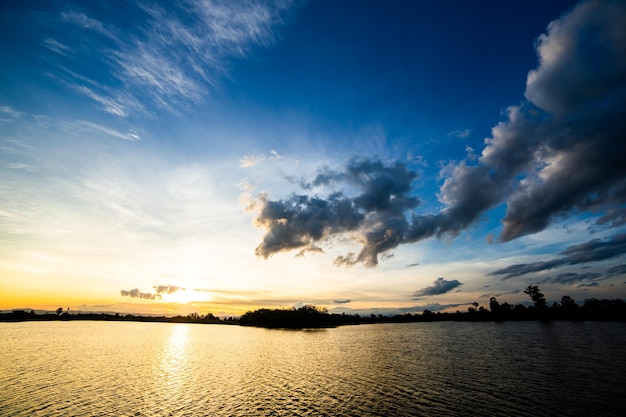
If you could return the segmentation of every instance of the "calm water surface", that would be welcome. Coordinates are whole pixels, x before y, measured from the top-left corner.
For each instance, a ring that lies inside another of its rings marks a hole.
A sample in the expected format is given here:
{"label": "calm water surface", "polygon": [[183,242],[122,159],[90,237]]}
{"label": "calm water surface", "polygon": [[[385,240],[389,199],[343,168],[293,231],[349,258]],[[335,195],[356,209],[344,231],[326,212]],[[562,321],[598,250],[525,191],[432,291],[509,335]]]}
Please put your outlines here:
{"label": "calm water surface", "polygon": [[0,323],[0,416],[397,416],[621,416],[626,408],[626,323],[423,323],[363,325],[313,331],[286,331],[216,325],[108,322],[28,322],[20,323]]}

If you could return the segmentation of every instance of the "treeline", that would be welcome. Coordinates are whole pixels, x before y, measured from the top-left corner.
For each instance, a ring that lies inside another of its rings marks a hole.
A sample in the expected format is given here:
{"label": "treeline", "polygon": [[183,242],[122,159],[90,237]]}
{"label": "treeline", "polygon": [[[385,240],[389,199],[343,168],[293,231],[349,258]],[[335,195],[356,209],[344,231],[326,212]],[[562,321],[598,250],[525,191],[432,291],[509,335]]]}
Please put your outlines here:
{"label": "treeline", "polygon": [[37,314],[34,311],[18,310],[0,314],[0,321],[78,321],[82,320],[95,321],[121,321],[144,322],[192,323],[213,323],[236,324],[238,320],[231,318],[221,319],[210,313],[205,315],[201,315],[197,313],[193,313],[184,316],[180,315],[171,317],[163,316],[146,316],[129,314],[109,313],[71,313],[62,311],[62,309],[58,309],[56,314],[51,313]]}
{"label": "treeline", "polygon": [[491,297],[488,308],[481,306],[475,302],[465,312],[457,311],[453,313],[447,312],[434,312],[426,310],[421,313],[388,316],[371,314],[367,316],[344,314],[329,314],[326,309],[308,305],[295,309],[261,309],[245,313],[240,319],[239,324],[243,325],[274,328],[313,328],[334,327],[342,325],[377,323],[428,322],[437,321],[514,321],[537,320],[598,321],[619,321],[626,322],[626,303],[623,299],[601,300],[595,298],[587,299],[579,306],[570,296],[562,296],[560,303],[555,302],[549,305],[537,286],[529,286],[524,292],[530,296],[533,305],[500,303],[495,297]]}
{"label": "treeline", "polygon": [[260,309],[246,313],[238,319],[230,317],[221,319],[211,314],[202,315],[195,313],[184,316],[167,317],[163,316],[144,316],[128,314],[124,315],[107,313],[71,313],[60,308],[55,313],[37,314],[32,311],[16,310],[11,312],[0,314],[0,321],[38,321],[71,320],[122,321],[184,323],[231,324],[271,328],[289,328],[294,329],[335,327],[345,325],[380,323],[430,322],[435,321],[522,321],[526,320],[615,321],[626,322],[626,303],[623,299],[603,300],[593,298],[584,300],[584,304],[578,305],[570,296],[563,296],[560,301],[549,304],[537,286],[529,286],[524,291],[531,299],[533,305],[501,303],[495,297],[491,297],[488,308],[475,302],[464,312],[433,312],[425,309],[422,313],[409,313],[391,316],[328,313],[327,309],[309,305],[298,308],[284,309]]}

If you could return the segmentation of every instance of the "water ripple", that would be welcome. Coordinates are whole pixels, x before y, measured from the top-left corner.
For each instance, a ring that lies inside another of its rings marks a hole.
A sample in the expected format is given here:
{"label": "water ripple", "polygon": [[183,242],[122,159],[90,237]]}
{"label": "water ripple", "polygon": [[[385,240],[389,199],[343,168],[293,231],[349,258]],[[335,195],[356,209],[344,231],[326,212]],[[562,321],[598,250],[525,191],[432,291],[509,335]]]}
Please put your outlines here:
{"label": "water ripple", "polygon": [[555,416],[620,415],[625,406],[623,376],[626,371],[626,325],[618,323],[423,323],[355,326],[312,332],[271,330],[228,326],[149,323],[58,322],[50,323],[0,323],[0,416],[305,416],[455,416],[476,415]]}

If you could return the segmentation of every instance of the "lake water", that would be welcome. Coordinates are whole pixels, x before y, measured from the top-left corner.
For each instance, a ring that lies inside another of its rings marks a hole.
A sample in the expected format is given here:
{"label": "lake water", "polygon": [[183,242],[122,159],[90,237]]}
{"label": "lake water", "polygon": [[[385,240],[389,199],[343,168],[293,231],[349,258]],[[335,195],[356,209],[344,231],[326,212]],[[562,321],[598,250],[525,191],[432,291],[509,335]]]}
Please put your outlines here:
{"label": "lake water", "polygon": [[273,330],[222,325],[75,321],[71,322],[42,322],[0,323],[0,416],[471,416],[618,416],[626,410],[626,324],[585,322],[427,323],[359,325],[312,331]]}

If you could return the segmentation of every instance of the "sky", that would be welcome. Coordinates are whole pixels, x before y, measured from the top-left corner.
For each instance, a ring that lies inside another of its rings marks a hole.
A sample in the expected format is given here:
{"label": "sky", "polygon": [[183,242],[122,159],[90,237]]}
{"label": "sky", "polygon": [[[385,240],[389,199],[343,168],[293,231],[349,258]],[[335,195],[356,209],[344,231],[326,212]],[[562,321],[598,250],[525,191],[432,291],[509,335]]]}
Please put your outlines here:
{"label": "sky", "polygon": [[488,307],[490,296],[511,304],[530,301],[522,290],[537,284],[550,302],[569,294],[579,304],[590,298],[626,298],[626,3],[619,1],[349,1],[229,1],[187,0],[171,3],[143,0],[1,2],[0,9],[0,309],[35,308],[149,314],[189,314],[238,315],[257,308],[290,308],[312,303],[333,312],[388,314],[466,310],[474,301]]}

